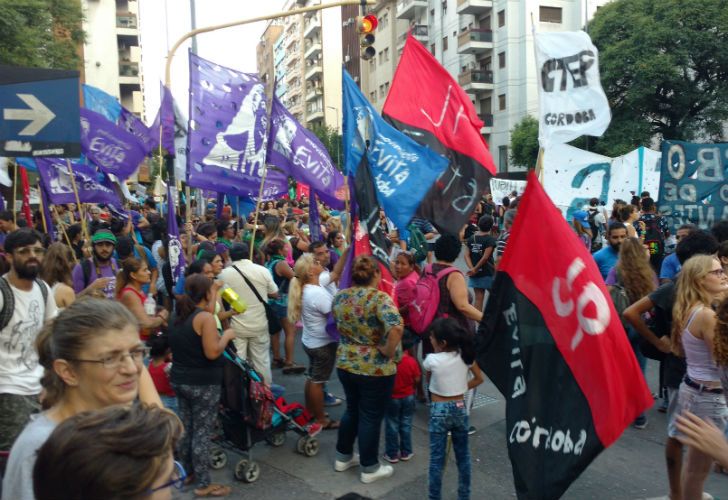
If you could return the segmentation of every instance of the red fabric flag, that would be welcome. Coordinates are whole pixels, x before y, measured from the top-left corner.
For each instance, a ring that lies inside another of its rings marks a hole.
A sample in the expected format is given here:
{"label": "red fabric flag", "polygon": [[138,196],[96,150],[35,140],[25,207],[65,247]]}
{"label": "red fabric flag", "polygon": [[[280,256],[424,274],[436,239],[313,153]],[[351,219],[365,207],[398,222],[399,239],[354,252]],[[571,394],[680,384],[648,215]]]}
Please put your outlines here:
{"label": "red fabric flag", "polygon": [[27,174],[25,167],[19,167],[20,171],[21,181],[23,190],[22,207],[22,212],[24,215],[28,225],[28,227],[33,227],[33,223],[32,214],[30,206],[30,191],[29,182]]}
{"label": "red fabric flag", "polygon": [[[640,413],[652,406],[653,400],[621,323],[594,260],[531,173],[484,315],[477,337],[479,364],[506,398],[506,433],[518,498],[558,498],[601,451],[612,444]],[[558,252],[537,252],[533,248],[553,248],[554,234],[559,234]]]}

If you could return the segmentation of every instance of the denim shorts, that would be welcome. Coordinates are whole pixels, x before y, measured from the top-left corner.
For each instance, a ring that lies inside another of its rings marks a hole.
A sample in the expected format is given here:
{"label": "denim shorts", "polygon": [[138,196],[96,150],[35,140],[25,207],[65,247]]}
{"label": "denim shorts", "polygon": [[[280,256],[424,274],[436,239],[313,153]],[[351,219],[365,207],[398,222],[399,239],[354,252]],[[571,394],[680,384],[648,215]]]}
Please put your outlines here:
{"label": "denim shorts", "polygon": [[479,289],[490,290],[492,285],[493,280],[493,276],[483,276],[481,277],[469,277],[468,282],[468,286],[475,289],[475,288]]}
{"label": "denim shorts", "polygon": [[277,318],[282,319],[287,317],[287,304],[282,304],[276,301],[270,301],[269,305],[275,314]]}
{"label": "denim shorts", "polygon": [[[669,437],[677,437],[679,433],[676,427],[676,418],[685,411],[689,411],[699,417],[706,420],[710,420],[720,429],[724,429],[728,420],[728,411],[724,394],[718,394],[702,391],[688,386],[683,382],[674,398],[675,405],[669,415],[668,432]],[[670,406],[672,407],[674,401],[670,400]]]}
{"label": "denim shorts", "polygon": [[308,377],[311,382],[318,383],[324,383],[328,381],[335,365],[336,359],[336,355],[338,344],[337,342],[332,342],[321,347],[312,349],[303,345],[303,348],[309,359]]}

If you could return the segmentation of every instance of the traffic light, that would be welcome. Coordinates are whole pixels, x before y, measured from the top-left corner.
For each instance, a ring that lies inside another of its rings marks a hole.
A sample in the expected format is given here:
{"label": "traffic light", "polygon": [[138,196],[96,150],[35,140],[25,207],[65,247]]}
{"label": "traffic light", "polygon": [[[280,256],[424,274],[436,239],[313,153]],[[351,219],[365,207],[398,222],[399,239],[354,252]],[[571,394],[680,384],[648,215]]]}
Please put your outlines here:
{"label": "traffic light", "polygon": [[360,37],[360,45],[362,49],[361,54],[361,58],[364,60],[370,60],[376,56],[376,50],[373,46],[375,39],[374,32],[378,25],[378,20],[376,16],[372,14],[357,17],[357,25]]}

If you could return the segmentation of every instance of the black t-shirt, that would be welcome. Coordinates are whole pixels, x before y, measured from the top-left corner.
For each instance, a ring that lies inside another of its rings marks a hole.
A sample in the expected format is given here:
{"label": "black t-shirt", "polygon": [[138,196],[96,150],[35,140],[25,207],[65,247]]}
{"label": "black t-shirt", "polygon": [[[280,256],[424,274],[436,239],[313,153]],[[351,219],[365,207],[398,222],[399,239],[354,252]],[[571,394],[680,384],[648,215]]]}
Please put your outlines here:
{"label": "black t-shirt", "polygon": [[[653,302],[655,311],[654,320],[652,327],[654,333],[660,337],[665,336],[670,336],[672,325],[672,310],[675,298],[675,282],[669,282],[664,284],[649,295],[649,299]],[[664,376],[664,382],[667,387],[672,388],[678,388],[686,372],[686,362],[684,358],[680,358],[670,353],[665,358]]]}
{"label": "black t-shirt", "polygon": [[[470,252],[470,258],[474,267],[479,262],[487,248],[495,248],[496,244],[496,239],[490,234],[482,235],[475,234],[469,238],[466,243]],[[492,276],[494,272],[494,268],[493,251],[486,263],[481,267],[474,277],[479,277]]]}

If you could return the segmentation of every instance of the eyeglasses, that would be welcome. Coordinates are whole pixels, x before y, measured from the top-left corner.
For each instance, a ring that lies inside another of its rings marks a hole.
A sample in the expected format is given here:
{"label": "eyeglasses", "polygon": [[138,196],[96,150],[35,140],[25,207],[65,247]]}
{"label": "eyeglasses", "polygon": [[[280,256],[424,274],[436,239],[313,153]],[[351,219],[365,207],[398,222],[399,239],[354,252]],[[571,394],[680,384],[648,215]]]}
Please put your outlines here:
{"label": "eyeglasses", "polygon": [[709,274],[712,274],[716,276],[721,276],[725,275],[725,271],[721,268],[719,269],[717,269],[709,271]]}
{"label": "eyeglasses", "polygon": [[149,490],[149,494],[153,493],[160,490],[173,486],[177,489],[182,489],[184,482],[187,477],[186,471],[180,462],[174,461],[174,470],[169,481],[160,486]]}
{"label": "eyeglasses", "polygon": [[25,247],[20,249],[15,250],[13,253],[17,254],[23,257],[27,257],[33,254],[39,257],[45,255],[46,249],[42,247]]}
{"label": "eyeglasses", "polygon": [[101,364],[105,369],[112,370],[118,369],[124,362],[127,357],[131,358],[134,363],[138,365],[142,364],[143,360],[149,353],[149,349],[146,347],[138,347],[126,353],[122,352],[111,354],[102,358],[97,360],[81,359],[77,358],[73,359],[69,359],[69,361],[94,363]]}

